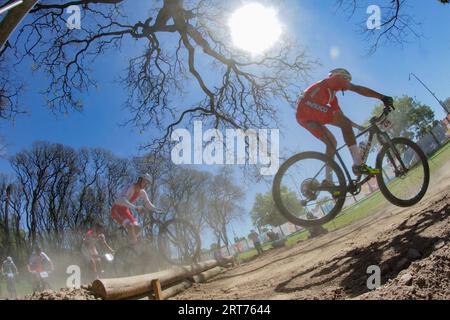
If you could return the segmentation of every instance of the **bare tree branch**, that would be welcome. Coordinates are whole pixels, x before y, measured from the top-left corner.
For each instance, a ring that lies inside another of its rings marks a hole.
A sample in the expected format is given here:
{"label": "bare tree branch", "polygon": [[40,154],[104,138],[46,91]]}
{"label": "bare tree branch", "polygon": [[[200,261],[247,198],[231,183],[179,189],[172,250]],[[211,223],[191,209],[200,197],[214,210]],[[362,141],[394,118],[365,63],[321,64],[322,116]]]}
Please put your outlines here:
{"label": "bare tree branch", "polygon": [[[134,125],[144,130],[151,128],[160,131],[146,147],[159,149],[167,146],[173,129],[180,125],[186,125],[194,118],[208,120],[216,128],[230,126],[237,128],[264,127],[277,120],[277,107],[273,104],[280,101],[294,104],[300,88],[300,82],[305,78],[312,64],[302,50],[286,37],[272,50],[263,56],[256,58],[233,48],[226,23],[227,19],[226,13],[232,9],[227,2],[216,0],[160,0],[154,2],[147,18],[143,21],[128,21],[127,13],[134,5],[123,1],[62,1],[56,5],[49,1],[42,1],[34,8],[31,15],[10,44],[20,64],[25,59],[31,59],[37,69],[46,73],[51,81],[45,92],[50,110],[66,113],[71,110],[83,110],[82,94],[98,84],[88,67],[106,52],[118,51],[132,40],[142,43],[143,53],[130,58],[126,74],[121,79],[130,94],[126,104],[131,115],[126,123]],[[83,5],[83,21],[81,30],[70,30],[66,27],[64,9],[75,4]],[[200,98],[185,105],[174,105],[181,102],[187,88],[201,92]]]}

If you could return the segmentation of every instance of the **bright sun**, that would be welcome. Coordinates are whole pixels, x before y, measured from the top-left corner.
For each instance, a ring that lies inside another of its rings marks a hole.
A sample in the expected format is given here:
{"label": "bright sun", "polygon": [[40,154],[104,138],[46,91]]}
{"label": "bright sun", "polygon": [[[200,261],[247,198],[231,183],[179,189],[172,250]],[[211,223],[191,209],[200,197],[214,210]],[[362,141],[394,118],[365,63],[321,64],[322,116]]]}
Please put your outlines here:
{"label": "bright sun", "polygon": [[282,27],[280,22],[279,22],[276,10],[272,8],[268,8],[258,3],[249,3],[236,10],[232,15],[229,21],[229,25],[233,42],[235,46],[253,54],[260,54],[272,47],[280,37],[282,32]]}

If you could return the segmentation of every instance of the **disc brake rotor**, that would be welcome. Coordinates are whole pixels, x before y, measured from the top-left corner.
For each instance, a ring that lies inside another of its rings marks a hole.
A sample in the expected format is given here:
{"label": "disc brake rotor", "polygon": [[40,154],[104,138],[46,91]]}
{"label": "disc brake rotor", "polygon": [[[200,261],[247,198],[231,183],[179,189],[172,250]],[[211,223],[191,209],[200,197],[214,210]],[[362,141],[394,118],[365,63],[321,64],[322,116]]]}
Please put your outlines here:
{"label": "disc brake rotor", "polygon": [[317,199],[318,190],[317,189],[320,185],[320,184],[317,180],[313,179],[307,179],[302,182],[301,187],[301,192],[304,197],[310,200],[314,200]]}

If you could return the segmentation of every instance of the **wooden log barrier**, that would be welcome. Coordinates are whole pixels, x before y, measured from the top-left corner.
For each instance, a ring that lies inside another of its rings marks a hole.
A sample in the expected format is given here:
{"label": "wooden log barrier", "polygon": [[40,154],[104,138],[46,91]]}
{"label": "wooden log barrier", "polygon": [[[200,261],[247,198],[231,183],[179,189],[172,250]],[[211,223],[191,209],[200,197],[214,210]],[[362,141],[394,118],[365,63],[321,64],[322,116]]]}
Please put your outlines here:
{"label": "wooden log barrier", "polygon": [[[179,283],[175,284],[163,289],[162,293],[159,298],[154,293],[154,297],[150,298],[155,300],[166,299],[174,296],[184,291],[192,286],[193,282],[198,283],[205,282],[226,270],[227,269],[219,266],[203,272],[196,275],[192,276],[192,281],[188,280],[185,280]],[[146,296],[140,300],[149,300],[149,296]]]}
{"label": "wooden log barrier", "polygon": [[152,284],[152,280],[159,280],[162,287],[165,287],[169,285],[191,277],[197,274],[210,269],[215,268],[218,264],[216,260],[209,260],[204,262],[198,263],[191,266],[173,267],[171,269],[150,274],[122,278],[108,279],[103,279],[95,280],[92,285],[92,290],[101,297],[106,300],[113,300],[124,299],[143,295],[153,291]]}
{"label": "wooden log barrier", "polygon": [[226,270],[225,268],[218,266],[217,267],[207,270],[192,277],[194,282],[196,283],[200,283],[205,282],[221,273]]}
{"label": "wooden log barrier", "polygon": [[[172,297],[184,291],[192,286],[192,281],[188,280],[184,280],[167,288],[162,291],[162,300]],[[154,294],[150,294],[149,296],[148,294],[141,297],[137,297],[133,300],[139,299],[137,300],[157,300]]]}
{"label": "wooden log barrier", "polygon": [[159,279],[154,279],[156,280],[152,280],[152,288],[154,295],[154,299],[157,300],[163,300],[163,296],[161,288],[161,285]]}

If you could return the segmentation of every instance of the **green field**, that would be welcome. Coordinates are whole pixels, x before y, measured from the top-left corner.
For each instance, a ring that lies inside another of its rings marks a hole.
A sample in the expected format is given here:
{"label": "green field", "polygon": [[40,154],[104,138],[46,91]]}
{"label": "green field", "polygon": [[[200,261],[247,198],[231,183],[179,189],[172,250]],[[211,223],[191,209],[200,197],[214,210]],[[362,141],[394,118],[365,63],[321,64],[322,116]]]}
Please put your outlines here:
{"label": "green field", "polygon": [[[332,221],[323,226],[329,231],[332,231],[341,228],[370,215],[376,212],[386,205],[387,201],[383,196],[379,190],[364,199],[348,207],[344,210]],[[448,143],[429,158],[429,163],[431,176],[450,159],[450,143]],[[291,246],[308,238],[309,232],[305,230],[286,237],[286,245]],[[239,255],[238,259],[249,259],[257,255],[257,251],[254,249]],[[262,247],[267,250],[271,248],[270,242]]]}

